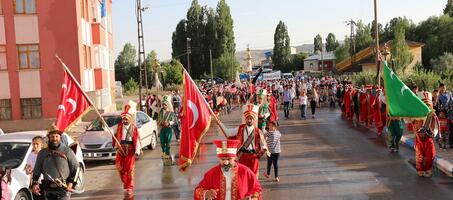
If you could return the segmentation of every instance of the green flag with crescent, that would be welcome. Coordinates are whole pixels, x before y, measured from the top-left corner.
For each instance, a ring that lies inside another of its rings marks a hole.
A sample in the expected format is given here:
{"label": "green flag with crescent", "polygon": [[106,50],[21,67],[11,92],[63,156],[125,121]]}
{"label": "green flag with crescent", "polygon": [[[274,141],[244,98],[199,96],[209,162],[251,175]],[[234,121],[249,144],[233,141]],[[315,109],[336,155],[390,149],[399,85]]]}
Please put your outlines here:
{"label": "green flag with crescent", "polygon": [[383,74],[385,93],[387,100],[388,113],[390,117],[418,118],[426,117],[430,110],[427,105],[414,94],[399,78],[392,70],[388,67],[387,62],[382,62],[384,63]]}

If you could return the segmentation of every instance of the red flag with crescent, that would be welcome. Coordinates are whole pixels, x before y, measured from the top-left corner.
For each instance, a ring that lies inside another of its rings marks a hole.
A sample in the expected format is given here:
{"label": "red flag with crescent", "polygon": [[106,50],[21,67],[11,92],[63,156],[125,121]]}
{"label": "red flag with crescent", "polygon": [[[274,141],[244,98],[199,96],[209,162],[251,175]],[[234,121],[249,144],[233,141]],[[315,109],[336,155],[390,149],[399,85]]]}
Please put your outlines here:
{"label": "red flag with crescent", "polygon": [[209,106],[196,85],[193,81],[189,74],[184,69],[184,79],[183,77],[184,89],[183,108],[182,112],[184,116],[181,119],[182,130],[181,131],[181,137],[179,157],[179,168],[183,171],[192,164],[195,157],[200,144],[202,138],[210,127],[211,117],[212,112]]}
{"label": "red flag with crescent", "polygon": [[70,125],[80,117],[82,117],[90,109],[88,109],[91,105],[89,100],[84,96],[83,91],[79,87],[76,81],[71,77],[65,69],[64,74],[64,82],[61,88],[61,94],[60,103],[58,106],[56,124],[56,129],[63,131],[69,127]]}

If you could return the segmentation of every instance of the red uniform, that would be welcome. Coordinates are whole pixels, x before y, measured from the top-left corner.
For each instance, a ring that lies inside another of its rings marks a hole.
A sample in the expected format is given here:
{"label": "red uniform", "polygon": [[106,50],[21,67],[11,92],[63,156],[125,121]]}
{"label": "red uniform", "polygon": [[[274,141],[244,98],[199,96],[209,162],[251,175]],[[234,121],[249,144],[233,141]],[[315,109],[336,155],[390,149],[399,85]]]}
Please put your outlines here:
{"label": "red uniform", "polygon": [[[432,173],[432,169],[433,163],[436,153],[434,142],[432,136],[426,135],[422,138],[417,132],[423,125],[423,120],[417,120],[412,123],[412,127],[416,135],[415,139],[416,163],[416,169],[419,175],[425,172]],[[428,117],[431,117],[431,122],[428,128],[433,132],[434,130],[439,128],[439,122],[434,112],[428,113]]]}
{"label": "red uniform", "polygon": [[278,119],[277,102],[277,101],[274,96],[271,95],[271,101],[269,103],[269,109],[271,114],[270,117],[270,121],[277,121]]}
{"label": "red uniform", "polygon": [[376,95],[368,94],[368,111],[367,119],[368,121],[368,127],[372,127],[374,119],[374,105],[376,98],[377,100]]}
{"label": "red uniform", "polygon": [[352,94],[350,89],[347,89],[345,93],[343,98],[344,108],[345,115],[348,120],[352,120],[353,113],[352,110],[351,104],[352,98]]}
{"label": "red uniform", "polygon": [[[252,141],[255,153],[251,153],[241,152],[243,150],[241,149],[238,150],[239,163],[243,164],[250,168],[251,169],[253,173],[258,174],[259,166],[259,158],[260,158],[262,154],[261,153],[262,146],[261,145],[261,138],[263,137],[260,129],[256,127],[255,127],[253,132],[254,136],[254,141]],[[243,124],[239,126],[239,127],[237,135],[230,138],[228,139],[232,139],[239,140],[239,147],[242,147],[244,142],[245,142],[244,137],[244,131],[247,125]],[[243,147],[244,150],[247,147]]]}
{"label": "red uniform", "polygon": [[368,110],[368,94],[364,93],[361,93],[359,98],[360,106],[360,115],[359,119],[361,123],[365,123],[367,126]]}
{"label": "red uniform", "polygon": [[[137,127],[131,123],[130,128],[130,132],[132,135],[132,144],[121,144],[121,146],[127,155],[122,155],[119,150],[116,155],[116,165],[118,172],[119,170],[120,177],[123,183],[123,189],[133,189],[134,170],[135,166],[135,153],[137,148],[140,148],[141,145]],[[126,143],[122,142],[123,134],[123,123],[119,123],[117,129],[116,135],[115,136],[117,140],[121,143]],[[115,147],[116,146],[115,142],[112,142],[112,146]]]}
{"label": "red uniform", "polygon": [[[244,199],[247,197],[256,197],[261,200],[261,194],[262,188],[255,175],[248,167],[239,163],[236,163],[236,166],[229,170],[232,170],[231,193],[231,200],[239,200]],[[195,200],[203,200],[204,196],[204,191],[207,190],[213,189],[217,190],[217,200],[222,200],[226,198],[226,179],[219,164],[208,171],[204,176],[199,185],[195,188],[194,197]]]}
{"label": "red uniform", "polygon": [[[378,96],[377,95],[374,99],[374,103],[372,104],[373,116],[378,135],[381,135],[385,124],[386,122],[384,117],[383,119],[383,113],[381,112],[382,106],[382,102],[380,101]],[[384,113],[385,115],[385,112]]]}

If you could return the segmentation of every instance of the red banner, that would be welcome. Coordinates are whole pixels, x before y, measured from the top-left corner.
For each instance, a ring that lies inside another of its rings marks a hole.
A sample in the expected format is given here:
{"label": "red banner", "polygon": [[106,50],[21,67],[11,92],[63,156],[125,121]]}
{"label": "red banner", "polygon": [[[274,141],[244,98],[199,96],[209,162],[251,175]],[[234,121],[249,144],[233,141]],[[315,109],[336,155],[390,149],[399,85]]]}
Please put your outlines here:
{"label": "red banner", "polygon": [[184,70],[184,89],[183,110],[182,112],[184,116],[181,120],[182,128],[181,133],[181,137],[179,157],[179,162],[178,164],[181,170],[183,171],[190,166],[194,159],[200,143],[202,138],[209,128],[211,120],[211,112],[209,106],[200,92],[198,88],[191,78],[189,74]]}
{"label": "red banner", "polygon": [[67,73],[69,72],[64,71],[64,83],[62,84],[61,93],[60,103],[58,107],[57,114],[56,125],[57,129],[63,131],[71,125],[71,124],[85,113],[91,105],[88,100],[84,95],[80,88],[78,87],[77,82]]}

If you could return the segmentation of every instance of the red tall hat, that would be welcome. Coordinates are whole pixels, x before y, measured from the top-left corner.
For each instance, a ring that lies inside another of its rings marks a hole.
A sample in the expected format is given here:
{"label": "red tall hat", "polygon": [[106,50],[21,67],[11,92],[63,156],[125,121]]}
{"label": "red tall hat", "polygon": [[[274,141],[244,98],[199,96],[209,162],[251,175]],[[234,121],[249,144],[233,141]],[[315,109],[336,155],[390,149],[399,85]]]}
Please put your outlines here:
{"label": "red tall hat", "polygon": [[128,104],[124,106],[124,110],[122,114],[121,115],[122,118],[125,118],[132,119],[132,115],[130,111],[131,111],[131,106]]}
{"label": "red tall hat", "polygon": [[216,146],[217,147],[216,149],[217,157],[219,158],[223,158],[236,157],[237,149],[240,141],[238,140],[214,140],[213,142]]}

